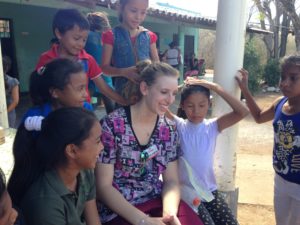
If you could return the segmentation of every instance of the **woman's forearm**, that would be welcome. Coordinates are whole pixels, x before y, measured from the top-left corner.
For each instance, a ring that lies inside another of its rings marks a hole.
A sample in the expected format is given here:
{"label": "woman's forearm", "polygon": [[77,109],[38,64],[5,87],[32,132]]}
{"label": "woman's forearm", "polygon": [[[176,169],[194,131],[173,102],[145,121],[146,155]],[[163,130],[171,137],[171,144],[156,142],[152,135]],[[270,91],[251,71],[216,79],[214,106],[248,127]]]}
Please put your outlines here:
{"label": "woman's forearm", "polygon": [[169,181],[165,183],[163,187],[162,197],[163,205],[163,216],[170,215],[177,215],[178,208],[180,200],[180,192],[179,183],[175,181]]}
{"label": "woman's forearm", "polygon": [[113,211],[117,214],[122,217],[129,222],[134,225],[139,223],[143,218],[147,217],[147,215],[143,213],[143,212],[139,210],[125,199],[121,193],[112,186],[104,185],[106,186],[99,186],[97,191],[98,199],[111,209]]}

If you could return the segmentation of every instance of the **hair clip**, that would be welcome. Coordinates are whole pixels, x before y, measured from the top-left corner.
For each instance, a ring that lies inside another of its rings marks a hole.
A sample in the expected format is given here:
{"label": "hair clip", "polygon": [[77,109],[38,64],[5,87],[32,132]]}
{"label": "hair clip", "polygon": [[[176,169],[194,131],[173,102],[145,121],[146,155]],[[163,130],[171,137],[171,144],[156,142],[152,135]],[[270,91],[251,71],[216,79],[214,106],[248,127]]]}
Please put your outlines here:
{"label": "hair clip", "polygon": [[43,75],[44,72],[46,68],[45,66],[42,66],[38,68],[37,71],[38,75]]}
{"label": "hair clip", "polygon": [[31,131],[39,131],[41,130],[42,120],[45,118],[42,116],[34,116],[30,117],[27,117],[25,120],[24,125],[26,129],[26,130]]}

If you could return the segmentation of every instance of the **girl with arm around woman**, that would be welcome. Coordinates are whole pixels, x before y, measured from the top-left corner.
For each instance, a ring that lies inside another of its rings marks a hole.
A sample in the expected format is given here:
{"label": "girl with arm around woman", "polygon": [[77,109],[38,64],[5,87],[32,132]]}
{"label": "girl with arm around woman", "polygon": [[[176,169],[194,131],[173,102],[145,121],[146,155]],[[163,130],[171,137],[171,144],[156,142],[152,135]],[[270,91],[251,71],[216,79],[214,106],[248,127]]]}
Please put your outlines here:
{"label": "girl with arm around woman", "polygon": [[[193,170],[195,178],[201,183],[204,191],[209,192],[213,195],[214,199],[209,201],[203,199],[198,209],[199,215],[205,225],[215,225],[238,224],[222,196],[219,194],[213,168],[215,147],[217,137],[220,132],[238,122],[248,114],[248,110],[240,101],[229,94],[219,85],[202,79],[188,78],[181,94],[181,98],[177,116],[173,115],[169,112],[171,118],[175,120],[180,137],[180,143],[183,153],[183,157]],[[207,119],[206,118],[210,104],[210,89],[221,96],[231,107],[233,111],[225,114],[217,118]],[[180,174],[180,176],[186,176],[186,174]]]}
{"label": "girl with arm around woman", "polygon": [[[202,224],[198,217],[185,203],[180,201],[179,183],[177,173],[177,160],[180,155],[178,141],[178,136],[175,125],[163,115],[174,100],[177,92],[177,85],[178,71],[164,63],[154,63],[145,67],[141,73],[139,87],[140,93],[138,101],[133,105],[118,109],[103,119],[102,124],[103,130],[102,139],[104,146],[104,151],[100,156],[96,169],[96,178],[98,199],[104,204],[99,204],[99,211],[103,224],[134,225],[159,225],[170,224],[175,225]],[[164,181],[158,180],[161,174]]]}

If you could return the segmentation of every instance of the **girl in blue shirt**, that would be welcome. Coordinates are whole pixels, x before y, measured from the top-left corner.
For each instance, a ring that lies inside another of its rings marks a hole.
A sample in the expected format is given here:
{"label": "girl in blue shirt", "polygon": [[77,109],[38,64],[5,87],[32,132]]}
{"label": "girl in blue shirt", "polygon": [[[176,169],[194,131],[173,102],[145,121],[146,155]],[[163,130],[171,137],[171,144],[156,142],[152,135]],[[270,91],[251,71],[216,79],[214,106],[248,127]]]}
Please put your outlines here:
{"label": "girl in blue shirt", "polygon": [[284,58],[281,65],[281,78],[279,87],[282,92],[283,96],[276,99],[267,109],[261,109],[256,103],[248,88],[248,72],[241,69],[240,74],[237,78],[240,88],[246,100],[249,109],[254,119],[258,123],[262,123],[273,120],[274,136],[273,161],[273,167],[275,171],[274,192],[274,207],[276,222],[277,225],[300,225],[300,139],[300,55],[292,55]]}

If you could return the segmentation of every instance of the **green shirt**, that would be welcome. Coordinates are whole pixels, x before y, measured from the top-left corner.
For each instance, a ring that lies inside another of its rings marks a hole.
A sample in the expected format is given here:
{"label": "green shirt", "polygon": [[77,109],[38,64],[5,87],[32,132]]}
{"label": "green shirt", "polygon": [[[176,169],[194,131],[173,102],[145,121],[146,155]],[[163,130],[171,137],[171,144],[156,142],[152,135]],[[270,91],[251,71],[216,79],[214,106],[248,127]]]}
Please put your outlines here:
{"label": "green shirt", "polygon": [[63,183],[56,171],[54,170],[47,172],[35,182],[33,184],[25,195],[21,203],[21,208],[25,218],[26,223],[32,225],[85,225],[84,212],[85,203],[90,200],[95,199],[96,194],[94,173],[90,170],[81,171],[78,177],[77,193],[69,191]]}

